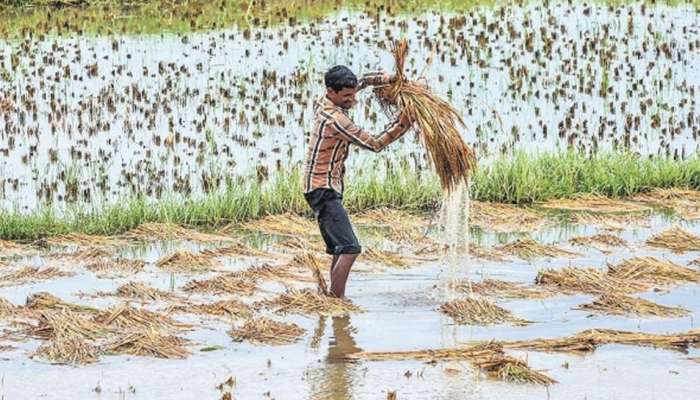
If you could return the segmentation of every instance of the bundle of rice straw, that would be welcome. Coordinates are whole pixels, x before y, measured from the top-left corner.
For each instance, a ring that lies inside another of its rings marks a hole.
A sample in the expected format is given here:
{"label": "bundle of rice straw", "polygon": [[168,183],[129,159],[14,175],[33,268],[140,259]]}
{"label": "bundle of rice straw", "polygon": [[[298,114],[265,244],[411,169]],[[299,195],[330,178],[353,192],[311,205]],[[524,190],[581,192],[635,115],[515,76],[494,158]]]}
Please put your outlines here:
{"label": "bundle of rice straw", "polygon": [[476,166],[476,159],[474,151],[465,143],[460,134],[458,127],[465,127],[464,121],[458,111],[448,103],[437,96],[422,84],[408,80],[404,72],[404,65],[408,51],[408,43],[405,38],[394,43],[392,51],[395,59],[395,73],[396,79],[390,84],[376,87],[374,92],[384,106],[395,108],[399,111],[407,114],[419,132],[421,139],[429,154],[436,172],[440,178],[442,188],[448,192],[452,192],[461,181],[468,186],[469,177]]}

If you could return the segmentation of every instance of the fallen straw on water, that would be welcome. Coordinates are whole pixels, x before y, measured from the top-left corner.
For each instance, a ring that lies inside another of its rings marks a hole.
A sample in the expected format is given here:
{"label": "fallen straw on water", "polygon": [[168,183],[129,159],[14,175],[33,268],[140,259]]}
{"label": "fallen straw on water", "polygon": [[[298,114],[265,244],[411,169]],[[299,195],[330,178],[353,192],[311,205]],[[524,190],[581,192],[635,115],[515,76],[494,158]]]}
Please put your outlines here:
{"label": "fallen straw on water", "polygon": [[485,299],[475,298],[468,298],[453,300],[444,304],[440,307],[440,311],[451,317],[457,324],[480,325],[488,325],[504,323],[511,323],[515,325],[526,325],[531,322],[513,316],[511,312],[496,305]]}
{"label": "fallen straw on water", "polygon": [[647,244],[654,247],[669,249],[677,253],[680,253],[688,251],[700,251],[700,236],[695,235],[675,225],[674,227],[653,236],[647,240]]}
{"label": "fallen straw on water", "polygon": [[242,327],[230,329],[229,334],[233,340],[238,342],[247,341],[257,344],[281,345],[294,343],[305,333],[304,329],[295,324],[276,321],[265,317],[260,317],[247,320]]}
{"label": "fallen straw on water", "polygon": [[663,261],[649,256],[644,257],[637,257],[625,260],[614,266],[609,264],[608,269],[608,274],[617,279],[641,282],[649,284],[666,285],[671,285],[686,282],[700,282],[700,272],[686,267],[681,266],[669,261]]}
{"label": "fallen straw on water", "polygon": [[580,256],[581,254],[563,249],[553,245],[549,245],[541,244],[530,238],[525,238],[523,239],[519,239],[513,242],[496,248],[496,251],[507,254],[514,255],[526,260],[533,260],[538,258],[547,257],[553,258],[560,257],[573,257]]}
{"label": "fallen straw on water", "polygon": [[559,291],[563,293],[579,293],[602,294],[619,292],[628,293],[646,290],[649,286],[641,282],[621,279],[602,272],[594,268],[585,268],[568,267],[560,269],[552,269],[540,270],[536,278],[536,284],[545,286]]}
{"label": "fallen straw on water", "polygon": [[303,315],[312,314],[331,316],[344,315],[350,313],[357,313],[363,311],[349,300],[329,296],[310,289],[304,289],[300,290],[291,288],[284,293],[273,299],[260,302],[259,305],[268,308],[274,312],[284,314],[288,313],[303,314]]}
{"label": "fallen straw on water", "polygon": [[84,339],[76,337],[68,338],[55,338],[37,348],[32,357],[44,359],[53,364],[59,364],[82,365],[94,363],[98,361],[100,352],[99,348]]}
{"label": "fallen straw on water", "polygon": [[645,316],[668,317],[682,317],[686,316],[691,312],[683,307],[671,307],[658,304],[647,300],[619,294],[608,293],[601,296],[592,302],[578,306],[577,309],[611,315],[624,315]]}

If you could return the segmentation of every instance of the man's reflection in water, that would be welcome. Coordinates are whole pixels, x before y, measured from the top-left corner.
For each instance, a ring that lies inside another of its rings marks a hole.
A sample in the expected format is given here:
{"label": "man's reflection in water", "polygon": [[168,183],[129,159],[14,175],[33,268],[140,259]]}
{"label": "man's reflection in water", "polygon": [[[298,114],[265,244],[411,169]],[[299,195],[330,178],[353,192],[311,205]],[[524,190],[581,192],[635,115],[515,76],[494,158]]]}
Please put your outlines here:
{"label": "man's reflection in water", "polygon": [[[332,317],[333,333],[329,340],[328,352],[324,362],[319,369],[311,372],[312,400],[344,400],[353,398],[351,391],[353,383],[355,364],[344,361],[344,356],[348,354],[363,351],[357,346],[353,336],[355,329],[351,325],[349,316]],[[319,342],[316,338],[318,334],[323,334],[321,327],[325,327],[325,317],[321,317],[319,321],[319,327],[312,338],[311,345]]]}

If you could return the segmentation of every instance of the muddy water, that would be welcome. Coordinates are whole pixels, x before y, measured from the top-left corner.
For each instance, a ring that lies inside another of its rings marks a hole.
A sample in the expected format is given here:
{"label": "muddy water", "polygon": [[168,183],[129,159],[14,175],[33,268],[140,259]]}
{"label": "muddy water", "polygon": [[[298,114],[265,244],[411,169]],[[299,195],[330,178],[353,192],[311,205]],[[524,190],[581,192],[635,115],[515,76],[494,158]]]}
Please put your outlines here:
{"label": "muddy water", "polygon": [[[595,151],[623,146],[645,154],[670,153],[683,157],[697,152],[699,49],[700,14],[691,6],[618,6],[552,3],[547,8],[535,3],[501,9],[476,8],[467,16],[450,13],[371,18],[356,12],[339,12],[318,23],[263,29],[232,29],[199,33],[58,38],[34,36],[26,41],[0,42],[1,97],[12,100],[16,107],[0,119],[0,206],[31,211],[44,201],[97,203],[137,192],[156,198],[166,193],[198,194],[231,176],[250,174],[259,165],[272,170],[301,162],[314,99],[322,92],[321,77],[328,66],[345,63],[358,73],[393,68],[390,52],[380,47],[403,34],[410,39],[409,75],[419,74],[434,46],[438,49],[427,75],[432,87],[462,111],[468,128],[463,135],[478,148],[482,163],[494,154],[515,149],[550,150],[572,147]],[[363,127],[378,132],[389,120],[365,93],[353,117]],[[425,157],[412,136],[381,157],[425,166]],[[349,166],[366,164],[363,154],[352,154]]]}
{"label": "muddy water", "polygon": [[[97,364],[80,367],[50,365],[27,357],[38,346],[38,342],[11,343],[19,349],[0,353],[0,398],[13,399],[140,399],[167,398],[171,399],[220,398],[216,386],[234,375],[233,399],[385,399],[387,391],[397,391],[399,399],[686,399],[698,397],[700,364],[686,358],[700,356],[699,349],[691,349],[689,354],[656,349],[616,345],[603,346],[589,356],[510,351],[560,382],[547,389],[540,386],[503,383],[483,377],[466,362],[441,362],[434,364],[412,361],[368,362],[343,362],[342,355],[358,351],[392,351],[448,347],[475,341],[560,337],[593,328],[609,328],[636,331],[666,333],[696,329],[700,311],[700,285],[683,285],[664,292],[644,292],[639,296],[666,305],[680,305],[692,311],[691,316],[675,319],[614,317],[595,315],[571,309],[592,299],[591,295],[558,296],[543,300],[498,301],[501,306],[534,323],[524,327],[501,325],[489,327],[459,326],[435,310],[445,299],[444,285],[449,278],[447,265],[432,261],[403,271],[359,265],[348,287],[348,296],[367,312],[341,317],[293,316],[275,318],[295,322],[308,331],[297,344],[273,347],[234,343],[226,333],[229,323],[205,319],[204,326],[185,334],[196,343],[189,348],[194,352],[187,360],[168,360],[123,356],[104,356]],[[647,247],[643,242],[651,235],[679,222],[659,215],[652,220],[652,228],[626,230],[619,235],[630,242],[630,248],[617,248],[610,256],[593,249],[576,247],[583,256],[569,259],[547,259],[530,263],[524,261],[490,262],[462,259],[455,275],[477,281],[486,277],[532,283],[538,269],[571,266],[603,266],[634,256],[651,255],[687,266],[700,252],[676,254]],[[120,249],[120,255],[148,260],[147,270],[129,278],[98,279],[89,273],[33,284],[0,288],[0,296],[20,305],[31,292],[48,291],[68,301],[105,307],[115,299],[89,297],[99,291],[111,291],[130,280],[142,281],[162,290],[176,289],[197,275],[167,274],[150,264],[177,248],[197,249],[201,246],[178,243]],[[570,237],[594,233],[596,228],[586,226],[552,227],[531,234],[540,241],[565,246]],[[486,232],[477,237],[482,247],[513,239],[520,235],[496,235]],[[257,298],[283,290],[282,284],[267,284]],[[227,271],[243,268],[256,262],[238,260],[225,265]],[[700,224],[683,224],[690,231],[700,235]],[[41,263],[40,257],[17,263]],[[219,345],[219,350],[199,351],[206,347]],[[178,317],[184,321],[196,321],[200,318]]]}

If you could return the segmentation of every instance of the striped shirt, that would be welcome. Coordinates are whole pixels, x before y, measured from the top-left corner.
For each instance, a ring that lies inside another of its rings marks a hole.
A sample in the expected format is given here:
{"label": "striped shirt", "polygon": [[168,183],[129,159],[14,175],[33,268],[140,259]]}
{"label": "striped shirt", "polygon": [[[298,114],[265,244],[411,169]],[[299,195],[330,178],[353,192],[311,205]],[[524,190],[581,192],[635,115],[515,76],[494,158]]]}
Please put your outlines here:
{"label": "striped shirt", "polygon": [[[314,123],[307,150],[304,168],[304,192],[307,193],[319,188],[325,188],[332,189],[342,194],[344,189],[345,162],[348,156],[350,143],[367,150],[378,152],[399,138],[408,130],[410,126],[402,124],[397,120],[392,123],[380,134],[376,137],[356,126],[344,109],[336,105],[324,95],[314,103]],[[358,85],[358,89],[371,85],[384,84],[378,74],[364,75]]]}

